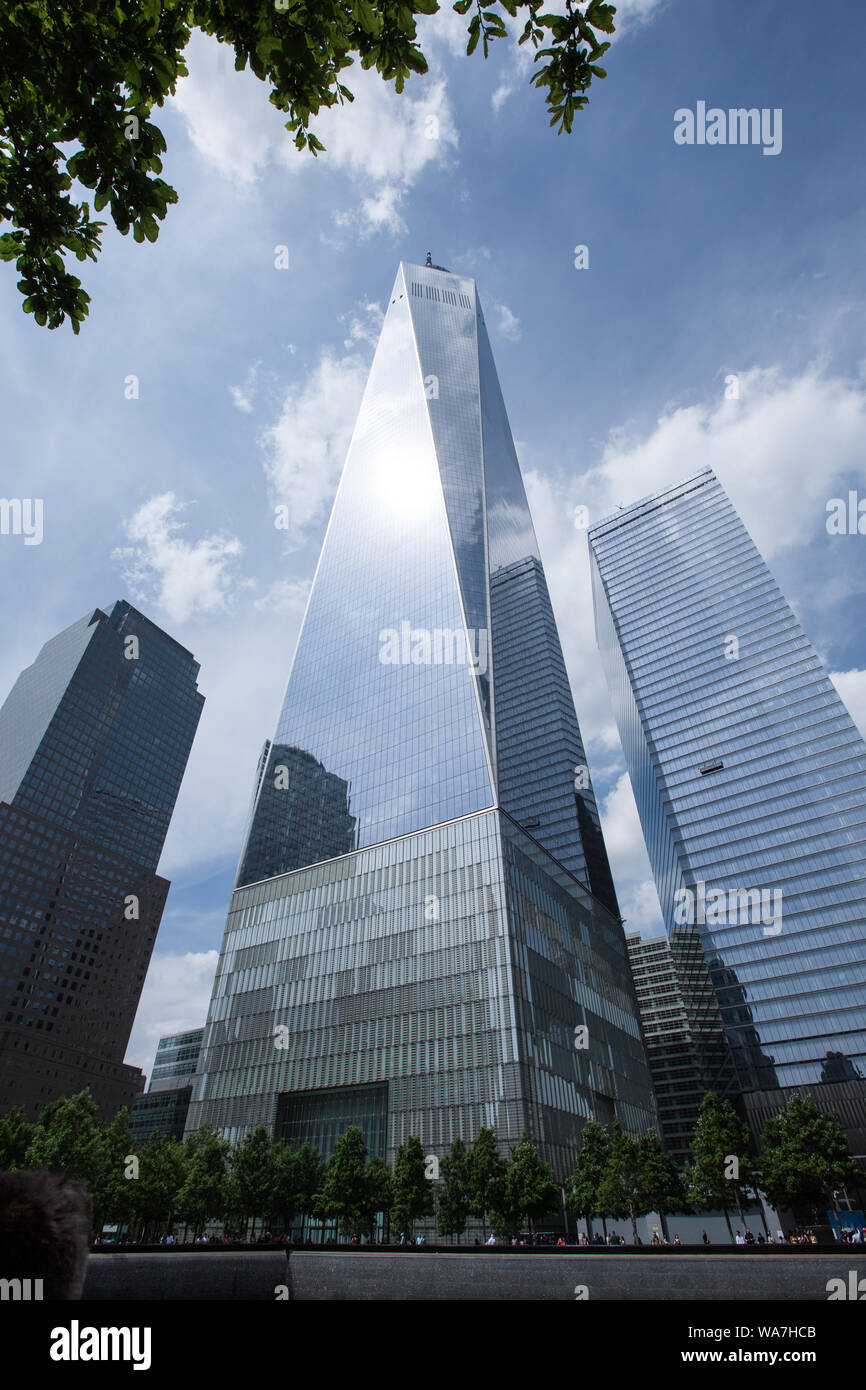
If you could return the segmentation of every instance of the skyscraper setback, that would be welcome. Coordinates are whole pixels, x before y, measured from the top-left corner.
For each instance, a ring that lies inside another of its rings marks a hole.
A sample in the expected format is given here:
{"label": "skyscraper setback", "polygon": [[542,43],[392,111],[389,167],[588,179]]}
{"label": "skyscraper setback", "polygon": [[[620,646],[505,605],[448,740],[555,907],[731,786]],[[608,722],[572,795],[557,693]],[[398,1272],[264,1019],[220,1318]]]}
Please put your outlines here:
{"label": "skyscraper setback", "polygon": [[0,711],[0,1112],[20,1104],[33,1116],[52,1099],[90,1087],[105,1118],[131,1102],[142,1081],[138,1070],[122,1063],[169,886],[155,872],[204,701],[195,684],[199,667],[189,652],[126,602],[118,601],[105,611],[95,609],[45,644],[33,665],[22,672]]}
{"label": "skyscraper setback", "polygon": [[590,527],[589,542],[598,640],[668,934],[687,924],[700,934],[744,1100],[754,1128],[784,1103],[787,1088],[806,1090],[842,1117],[855,1153],[866,1148],[866,746],[819,658],[711,469],[706,469]]}
{"label": "skyscraper setback", "polygon": [[561,1176],[571,1169],[585,1119],[618,1115],[627,1130],[638,1133],[654,1121],[654,1105],[614,890],[547,587],[474,281],[433,266],[400,265],[320,557],[274,738],[263,754],[215,982],[187,1128],[208,1120],[233,1139],[261,1121],[280,1134],[328,1148],[347,1123],[361,1123],[371,1145],[389,1158],[411,1132],[433,1153],[492,1124],[504,1145],[530,1130]]}

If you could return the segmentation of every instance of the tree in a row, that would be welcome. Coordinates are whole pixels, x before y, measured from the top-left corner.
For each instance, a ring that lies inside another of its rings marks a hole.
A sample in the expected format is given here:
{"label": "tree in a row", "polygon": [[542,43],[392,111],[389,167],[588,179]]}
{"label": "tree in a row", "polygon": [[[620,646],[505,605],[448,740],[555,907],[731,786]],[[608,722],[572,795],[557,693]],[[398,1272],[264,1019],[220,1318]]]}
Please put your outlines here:
{"label": "tree in a row", "polygon": [[566,1186],[568,1208],[575,1216],[590,1223],[593,1218],[601,1219],[606,1239],[608,1218],[630,1221],[634,1240],[637,1244],[637,1219],[651,1212],[663,1214],[684,1208],[685,1198],[681,1179],[673,1159],[662,1149],[657,1132],[653,1129],[633,1139],[623,1131],[618,1120],[614,1121],[610,1132],[599,1122],[590,1119],[584,1127],[581,1148],[574,1172]]}
{"label": "tree in a row", "polygon": [[765,1123],[760,1157],[751,1151],[749,1130],[728,1101],[711,1092],[704,1096],[692,1145],[692,1160],[680,1175],[672,1158],[663,1151],[654,1129],[634,1139],[624,1133],[616,1120],[610,1130],[593,1120],[584,1127],[581,1152],[566,1191],[568,1208],[582,1220],[601,1219],[606,1238],[608,1218],[631,1221],[633,1236],[637,1240],[637,1218],[654,1211],[663,1216],[675,1212],[722,1210],[733,1243],[730,1212],[736,1210],[745,1228],[745,1209],[762,1192],[773,1207],[798,1211],[833,1207],[838,1211],[838,1189],[864,1185],[864,1172],[851,1157],[840,1119],[819,1109],[812,1098],[795,1093],[781,1112]]}
{"label": "tree in a row", "polygon": [[482,1128],[469,1149],[460,1138],[455,1139],[441,1162],[436,1198],[437,1229],[441,1235],[463,1235],[470,1217],[481,1222],[485,1231],[488,1224],[497,1237],[512,1238],[526,1224],[531,1232],[532,1222],[553,1210],[559,1198],[559,1190],[550,1167],[539,1157],[533,1140],[524,1133],[506,1160],[500,1155],[493,1128]]}
{"label": "tree in a row", "polygon": [[[389,1220],[392,1232],[410,1234],[418,1220],[435,1215],[439,1234],[462,1236],[471,1218],[507,1239],[555,1209],[560,1193],[552,1172],[539,1156],[533,1140],[524,1134],[505,1160],[491,1128],[482,1128],[471,1146],[458,1137],[440,1161],[438,1182],[432,1181],[420,1139],[410,1135],[397,1151],[393,1172],[378,1155],[369,1155],[361,1131],[353,1126],[338,1140],[326,1165],[315,1149],[274,1140],[262,1125],[231,1146],[206,1123],[182,1142],[153,1134],[145,1143],[132,1139],[125,1109],[108,1124],[99,1123],[94,1098],[86,1091],[48,1104],[34,1124],[18,1109],[0,1118],[0,1170],[24,1167],[63,1170],[80,1179],[92,1197],[96,1232],[107,1222],[120,1222],[137,1238],[149,1241],[180,1220],[199,1234],[210,1220],[222,1221],[228,1234],[255,1236],[257,1223],[288,1230],[299,1216],[336,1222],[341,1235],[373,1235],[380,1214]],[[729,1102],[709,1092],[704,1098],[693,1143],[693,1158],[681,1177],[654,1130],[632,1139],[615,1120],[611,1130],[593,1120],[586,1124],[575,1170],[565,1187],[568,1209],[582,1220],[600,1219],[607,1236],[607,1219],[629,1220],[637,1240],[637,1218],[652,1212],[722,1209],[732,1238],[730,1212],[735,1209],[745,1226],[745,1207],[761,1191],[774,1207],[798,1210],[838,1207],[838,1189],[863,1186],[863,1170],[852,1160],[839,1118],[818,1109],[811,1097],[794,1095],[782,1112],[765,1124],[760,1158],[751,1154],[748,1130]]]}

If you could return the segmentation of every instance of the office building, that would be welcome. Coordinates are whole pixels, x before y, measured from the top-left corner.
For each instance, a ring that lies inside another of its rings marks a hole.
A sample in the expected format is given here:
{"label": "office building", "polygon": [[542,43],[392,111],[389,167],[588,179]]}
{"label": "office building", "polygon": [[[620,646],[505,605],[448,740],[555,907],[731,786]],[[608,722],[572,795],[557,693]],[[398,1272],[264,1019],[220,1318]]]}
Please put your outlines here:
{"label": "office building", "polygon": [[105,610],[95,609],[45,644],[33,665],[22,672],[0,711],[0,1112],[21,1104],[34,1117],[49,1100],[90,1087],[105,1119],[133,1100],[144,1082],[139,1069],[124,1066],[123,1059],[170,884],[155,872],[204,701],[196,686],[198,666],[189,652],[125,601],[118,601]]}
{"label": "office building", "polygon": [[695,926],[703,945],[748,1117],[755,1133],[796,1088],[842,1116],[854,1153],[866,1153],[866,746],[814,648],[711,469],[704,468],[682,483],[665,489],[590,527],[589,538],[597,636],[668,934],[678,925]]}
{"label": "office building", "polygon": [[350,1122],[389,1160],[410,1133],[434,1155],[492,1125],[504,1150],[528,1130],[560,1177],[571,1171],[585,1120],[617,1117],[635,1134],[654,1122],[654,1107],[624,939],[586,759],[521,476],[473,280],[434,266],[400,265],[322,549],[272,746],[263,755],[218,966],[187,1129],[207,1120],[232,1140],[262,1122],[277,1135],[329,1148]]}

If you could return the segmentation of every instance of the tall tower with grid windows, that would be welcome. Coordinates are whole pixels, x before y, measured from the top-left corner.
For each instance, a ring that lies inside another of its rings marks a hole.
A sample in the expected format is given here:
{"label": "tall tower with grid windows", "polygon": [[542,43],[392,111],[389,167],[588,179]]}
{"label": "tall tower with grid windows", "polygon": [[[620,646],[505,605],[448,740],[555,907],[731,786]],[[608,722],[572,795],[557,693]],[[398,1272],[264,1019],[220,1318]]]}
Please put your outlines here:
{"label": "tall tower with grid windows", "polygon": [[403,263],[398,271],[322,549],[275,733],[262,755],[212,997],[187,1128],[209,1121],[231,1139],[262,1122],[283,1138],[314,1143],[326,1154],[347,1124],[360,1123],[371,1147],[390,1159],[407,1134],[418,1134],[429,1153],[493,1125],[503,1149],[528,1130],[561,1177],[571,1171],[585,1120],[618,1118],[634,1134],[654,1122],[654,1105],[621,922],[546,581],[474,281],[438,268]]}
{"label": "tall tower with grid windows", "polygon": [[712,469],[707,468],[600,521],[589,530],[596,630],[668,936],[689,927],[699,935],[714,985],[743,1103],[755,1136],[795,1090],[810,1094],[818,1106],[840,1114],[854,1153],[866,1154],[866,745],[819,657]]}
{"label": "tall tower with grid windows", "polygon": [[199,668],[191,653],[124,600],[92,611],[46,643],[33,664],[22,672],[0,710],[0,1114],[20,1104],[33,1118],[49,1101],[90,1088],[104,1118],[110,1118],[141,1089],[142,1074],[123,1060],[170,884],[156,870],[203,706],[196,680]]}

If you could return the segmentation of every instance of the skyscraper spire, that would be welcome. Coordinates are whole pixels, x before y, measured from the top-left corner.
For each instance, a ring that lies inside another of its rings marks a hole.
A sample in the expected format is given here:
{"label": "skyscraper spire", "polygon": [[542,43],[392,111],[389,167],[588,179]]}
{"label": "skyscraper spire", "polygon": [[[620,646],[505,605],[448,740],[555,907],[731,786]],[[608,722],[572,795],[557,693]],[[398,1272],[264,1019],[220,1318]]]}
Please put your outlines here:
{"label": "skyscraper spire", "polygon": [[563,1177],[570,1171],[585,1118],[618,1116],[632,1133],[652,1123],[653,1105],[623,937],[592,788],[529,510],[474,281],[436,268],[399,266],[308,602],[275,735],[263,757],[227,927],[188,1127],[206,1120],[234,1135],[263,1120],[282,1136],[328,1148],[346,1123],[358,1123],[389,1158],[410,1132],[435,1149],[493,1124],[504,1146],[529,1130]]}

